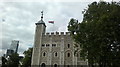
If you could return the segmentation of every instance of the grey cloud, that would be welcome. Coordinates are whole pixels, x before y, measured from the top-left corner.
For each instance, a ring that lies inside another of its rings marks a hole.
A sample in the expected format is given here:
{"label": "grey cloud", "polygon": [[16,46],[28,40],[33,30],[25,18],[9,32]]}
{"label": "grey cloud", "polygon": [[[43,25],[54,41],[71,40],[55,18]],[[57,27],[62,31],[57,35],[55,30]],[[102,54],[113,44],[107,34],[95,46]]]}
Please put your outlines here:
{"label": "grey cloud", "polygon": [[2,49],[8,49],[10,45],[11,41],[9,38],[3,38],[2,41]]}
{"label": "grey cloud", "polygon": [[6,53],[6,50],[4,49],[0,49],[0,56],[4,56],[2,55]]}
{"label": "grey cloud", "polygon": [[[56,31],[67,31],[67,26],[70,19],[71,17],[75,18],[74,17],[80,20],[82,19],[81,16],[81,10],[89,3],[79,3],[75,2],[71,3],[67,2],[69,3],[61,3],[63,2],[59,3],[60,2],[55,3],[49,2],[43,3],[37,2],[39,3],[35,2],[6,2],[5,4],[4,2],[2,6],[5,7],[1,10],[3,10],[2,13],[4,13],[4,17],[6,21],[3,23],[3,27],[2,31],[3,35],[2,34],[3,38],[2,37],[3,44],[2,42],[3,49],[6,49],[10,47],[7,45],[11,44],[11,41],[15,39],[19,40],[20,41],[19,52],[19,53],[23,53],[26,49],[33,46],[34,37],[35,31],[35,23],[39,21],[40,20],[41,10],[45,11],[44,12],[44,20],[47,26],[47,32]],[[53,24],[55,25],[53,28],[52,24],[47,23],[49,22],[47,21],[52,20],[56,23]],[[83,5],[85,6],[82,6]]]}
{"label": "grey cloud", "polygon": [[59,30],[58,27],[52,24],[52,26],[47,28],[45,29],[47,29],[46,32],[55,32]]}

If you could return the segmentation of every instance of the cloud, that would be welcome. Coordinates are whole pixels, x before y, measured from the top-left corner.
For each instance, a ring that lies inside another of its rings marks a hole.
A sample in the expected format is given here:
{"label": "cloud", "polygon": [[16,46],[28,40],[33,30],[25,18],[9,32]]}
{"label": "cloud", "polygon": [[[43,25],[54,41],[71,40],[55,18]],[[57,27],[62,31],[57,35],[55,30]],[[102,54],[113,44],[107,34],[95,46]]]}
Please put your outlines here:
{"label": "cloud", "polygon": [[[29,47],[28,45],[30,44],[32,47],[33,43],[33,39],[34,31],[35,25],[34,27],[35,20],[33,20],[34,16],[34,15],[31,14],[33,13],[27,10],[23,9],[20,8],[24,8],[24,2],[22,6],[22,4],[23,3],[5,3],[1,6],[5,9],[1,9],[5,12],[1,12],[5,14],[1,17],[5,19],[5,22],[2,23],[2,39],[1,37],[2,43],[2,48],[0,49],[5,50],[6,48],[6,50],[8,49],[10,45],[12,40],[18,40],[20,41],[19,52],[23,52],[25,50]],[[4,52],[3,50],[2,54]],[[17,5],[19,4],[19,6]]]}
{"label": "cloud", "polygon": [[[0,0],[3,2],[43,2],[41,3],[48,2],[90,2],[97,1],[97,2],[101,0]],[[113,1],[111,0],[102,0],[100,1],[106,1],[108,2]],[[118,1],[120,0],[112,0],[114,1]]]}
{"label": "cloud", "polygon": [[[35,23],[39,21],[40,20],[41,10],[45,11],[44,12],[44,20],[47,26],[47,31],[45,32],[59,31],[57,32],[63,31],[67,31],[67,25],[71,17],[77,18],[81,19],[82,14],[81,13],[81,9],[82,11],[85,6],[86,8],[87,3],[83,3],[85,4],[75,2],[74,4],[72,3],[58,3],[60,2],[54,3],[48,2],[44,3],[36,2],[3,2],[0,9],[2,10],[1,12],[2,16],[1,17],[6,20],[3,22],[2,23],[2,39],[1,37],[2,43],[2,50],[6,50],[8,49],[10,45],[12,40],[19,40],[20,42],[19,48],[18,52],[21,54],[30,47],[32,47],[34,42],[35,27]],[[54,25],[47,23],[51,20],[53,20],[55,22]],[[83,5],[86,4],[83,8],[82,4]],[[1,52],[4,53],[5,53],[5,51]],[[77,14],[79,13],[80,15]]]}
{"label": "cloud", "polygon": [[[34,42],[35,27],[35,23],[37,23],[40,19],[41,14],[41,10],[45,11],[44,12],[44,18],[43,18],[46,24],[47,28],[46,27],[46,32],[58,31],[59,32],[63,31],[65,32],[67,31],[67,27],[68,23],[71,18],[75,18],[79,20],[80,21],[82,21],[83,16],[82,13],[83,9],[85,9],[86,8],[88,4],[89,4],[94,0],[89,0],[90,1],[88,2],[84,2],[88,0],[81,0],[80,2],[76,2],[79,0],[75,0],[74,2],[67,2],[68,0],[64,0],[65,2],[63,2],[59,0],[49,1],[51,0],[46,0],[39,2],[32,2],[36,0],[30,0],[30,2],[29,3],[27,0],[23,1],[23,0],[18,0],[23,2],[16,2],[17,0],[13,2],[12,1],[14,0],[4,0],[4,2],[1,2],[0,5],[0,32],[3,32],[1,33],[0,34],[0,39],[2,47],[3,48],[0,48],[2,54],[0,54],[1,55],[8,49],[10,45],[12,40],[18,40],[20,41],[19,50],[18,50],[20,54],[21,54],[30,47],[32,47]],[[47,22],[51,20],[55,21],[54,22],[54,26],[52,25]],[[6,21],[1,21],[4,19]],[[100,0],[96,0],[98,1]]]}

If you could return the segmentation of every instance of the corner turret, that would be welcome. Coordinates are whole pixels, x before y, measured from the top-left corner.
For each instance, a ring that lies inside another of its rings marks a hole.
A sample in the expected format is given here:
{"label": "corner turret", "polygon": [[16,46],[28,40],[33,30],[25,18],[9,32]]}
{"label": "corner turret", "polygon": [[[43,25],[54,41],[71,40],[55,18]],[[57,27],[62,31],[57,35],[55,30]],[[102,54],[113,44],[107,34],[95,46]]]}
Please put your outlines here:
{"label": "corner turret", "polygon": [[43,24],[46,28],[45,22],[43,20],[43,11],[41,11],[41,20],[37,21],[39,22],[34,24],[39,25]]}
{"label": "corner turret", "polygon": [[[43,20],[43,12],[42,10],[41,15],[42,13],[41,20],[34,24],[36,24],[35,36],[34,41],[33,52],[32,57],[32,61],[31,65],[33,66],[34,65],[39,65],[40,61],[40,53],[41,49],[40,51],[41,46],[41,42],[42,42],[43,35],[45,35],[46,26],[44,21]],[[37,57],[37,58],[36,59],[36,57]]]}

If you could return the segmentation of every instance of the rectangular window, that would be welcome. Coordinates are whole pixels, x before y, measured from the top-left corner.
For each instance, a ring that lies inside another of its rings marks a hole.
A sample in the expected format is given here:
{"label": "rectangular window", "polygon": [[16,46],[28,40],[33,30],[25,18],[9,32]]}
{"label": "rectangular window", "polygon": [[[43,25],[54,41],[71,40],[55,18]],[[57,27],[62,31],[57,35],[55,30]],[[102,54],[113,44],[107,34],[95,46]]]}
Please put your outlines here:
{"label": "rectangular window", "polygon": [[68,44],[68,48],[70,48],[70,44]]}
{"label": "rectangular window", "polygon": [[42,44],[42,47],[46,46],[44,45],[46,44]]}
{"label": "rectangular window", "polygon": [[57,46],[55,45],[57,44],[52,44],[53,47]]}
{"label": "rectangular window", "polygon": [[48,44],[46,44],[46,47],[51,46]]}

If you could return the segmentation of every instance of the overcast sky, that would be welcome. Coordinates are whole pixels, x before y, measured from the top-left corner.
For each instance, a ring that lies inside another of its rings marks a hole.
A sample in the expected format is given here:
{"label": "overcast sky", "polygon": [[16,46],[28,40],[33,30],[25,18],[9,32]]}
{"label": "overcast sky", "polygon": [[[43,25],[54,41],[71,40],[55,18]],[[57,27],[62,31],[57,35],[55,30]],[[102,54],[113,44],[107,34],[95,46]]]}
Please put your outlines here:
{"label": "overcast sky", "polygon": [[[98,1],[97,2],[100,0],[68,0],[45,0],[41,1],[35,0],[1,0],[0,5],[0,32],[3,32],[1,33],[0,34],[0,43],[1,43],[0,47],[3,47],[1,48],[0,49],[0,56],[3,55],[10,46],[12,40],[18,40],[20,41],[19,46],[18,53],[21,54],[30,47],[32,47],[34,42],[35,27],[35,23],[37,23],[40,19],[42,9],[44,12],[44,18],[43,18],[47,26],[46,31],[47,32],[57,31],[60,32],[66,32],[67,30],[67,26],[71,18],[75,18],[79,20],[81,22],[83,18],[82,11],[88,7],[86,6],[94,1]],[[51,24],[47,22],[52,20],[53,22],[54,20],[54,25]],[[108,2],[113,1],[111,0],[104,0]],[[118,0],[114,0],[115,1],[120,1]]]}

